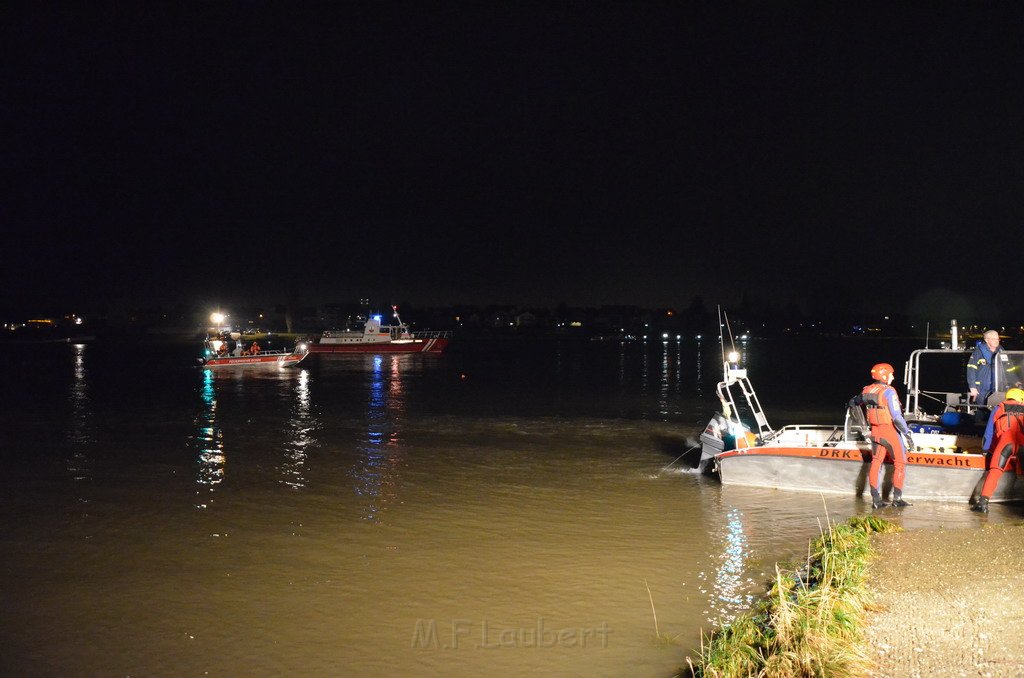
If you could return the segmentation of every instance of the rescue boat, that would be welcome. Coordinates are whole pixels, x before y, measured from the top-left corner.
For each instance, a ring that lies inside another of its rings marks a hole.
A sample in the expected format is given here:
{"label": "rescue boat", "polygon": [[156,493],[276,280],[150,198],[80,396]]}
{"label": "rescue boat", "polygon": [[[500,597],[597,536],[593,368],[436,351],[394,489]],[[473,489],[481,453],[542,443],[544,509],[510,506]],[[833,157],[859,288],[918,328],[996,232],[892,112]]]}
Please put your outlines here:
{"label": "rescue boat", "polygon": [[[770,426],[745,368],[740,368],[738,352],[723,350],[723,379],[716,387],[722,410],[714,415],[700,437],[702,454],[699,462],[704,471],[718,476],[722,484],[836,494],[869,495],[868,475],[872,454],[869,430],[860,406],[850,406],[843,415],[843,423],[832,426],[790,425],[775,429]],[[912,432],[914,449],[908,451],[903,495],[905,499],[968,502],[978,498],[987,465],[981,445],[988,410],[1004,400],[1005,391],[1016,384],[995,382],[996,391],[981,408],[957,390],[926,390],[921,387],[922,363],[958,361],[960,374],[971,350],[959,347],[954,320],[949,347],[917,349],[910,354],[904,370],[905,403],[904,416]],[[1024,470],[1017,459],[1016,468],[1004,473],[990,502],[1024,501]],[[885,463],[882,488],[883,497],[891,498],[893,464]],[[1024,367],[1024,351],[1004,351],[1007,360]]]}
{"label": "rescue boat", "polygon": [[218,335],[208,336],[204,342],[204,355],[197,360],[202,368],[283,368],[296,366],[308,357],[309,353],[307,345],[300,342],[293,351],[281,350],[263,350],[253,341],[247,345],[243,342],[241,334],[237,332],[225,332]]}
{"label": "rescue boat", "polygon": [[441,353],[446,349],[450,340],[450,334],[445,331],[426,331],[412,332],[401,320],[396,307],[392,305],[392,313],[398,324],[382,325],[382,315],[371,315],[366,319],[361,329],[327,330],[309,346],[310,353],[321,354],[384,353]]}

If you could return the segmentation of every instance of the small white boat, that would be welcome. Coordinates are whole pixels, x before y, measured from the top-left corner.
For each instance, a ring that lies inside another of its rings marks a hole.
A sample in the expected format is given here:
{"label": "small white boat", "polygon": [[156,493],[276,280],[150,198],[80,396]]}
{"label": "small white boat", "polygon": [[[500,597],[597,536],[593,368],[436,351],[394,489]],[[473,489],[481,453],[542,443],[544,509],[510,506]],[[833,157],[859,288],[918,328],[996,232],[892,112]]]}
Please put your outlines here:
{"label": "small white boat", "polygon": [[226,332],[213,337],[208,336],[204,342],[204,355],[197,360],[203,368],[280,368],[296,366],[308,357],[309,353],[305,344],[299,344],[293,351],[277,350],[264,350],[254,341],[245,345],[239,332]]}
{"label": "small white boat", "polygon": [[[717,386],[722,412],[715,415],[700,437],[702,444],[701,464],[707,472],[716,473],[723,484],[862,496],[868,493],[868,473],[872,454],[868,431],[857,407],[846,410],[843,423],[834,426],[792,425],[773,430],[768,422],[745,369],[739,367],[736,353],[725,354],[723,338],[723,380]],[[904,415],[913,434],[914,450],[908,450],[904,492],[906,499],[968,502],[979,494],[986,467],[986,455],[981,452],[985,416],[977,418],[977,405],[968,403],[966,395],[955,390],[925,390],[921,388],[922,362],[942,356],[941,360],[962,358],[962,365],[972,350],[958,348],[955,320],[949,348],[913,350],[904,369],[906,394]],[[1003,473],[991,502],[1024,501],[1024,471],[1018,463],[1017,470]],[[1013,384],[998,384],[988,403],[994,407]],[[882,495],[890,494],[893,465],[885,464]],[[1009,361],[1024,366],[1024,351],[1004,351]]]}

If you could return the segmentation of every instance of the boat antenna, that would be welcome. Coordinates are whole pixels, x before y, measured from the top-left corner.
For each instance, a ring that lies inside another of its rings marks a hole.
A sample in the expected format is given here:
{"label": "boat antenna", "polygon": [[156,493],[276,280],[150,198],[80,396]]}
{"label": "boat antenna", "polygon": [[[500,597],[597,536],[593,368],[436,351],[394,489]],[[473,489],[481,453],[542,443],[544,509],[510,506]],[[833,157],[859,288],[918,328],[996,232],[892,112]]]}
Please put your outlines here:
{"label": "boat antenna", "polygon": [[930,321],[926,321],[925,349],[928,349],[929,345],[930,327]]}
{"label": "boat antenna", "polygon": [[728,320],[727,312],[723,312],[725,320],[726,327],[728,331],[729,335],[730,343],[730,349],[733,353],[736,350],[734,340],[733,334],[731,330],[731,326]]}
{"label": "boat antenna", "polygon": [[[726,366],[726,356],[724,348],[724,335],[723,326],[723,312],[720,304],[717,306],[718,316],[719,341],[721,352],[723,368]],[[727,375],[723,374],[723,378]]]}

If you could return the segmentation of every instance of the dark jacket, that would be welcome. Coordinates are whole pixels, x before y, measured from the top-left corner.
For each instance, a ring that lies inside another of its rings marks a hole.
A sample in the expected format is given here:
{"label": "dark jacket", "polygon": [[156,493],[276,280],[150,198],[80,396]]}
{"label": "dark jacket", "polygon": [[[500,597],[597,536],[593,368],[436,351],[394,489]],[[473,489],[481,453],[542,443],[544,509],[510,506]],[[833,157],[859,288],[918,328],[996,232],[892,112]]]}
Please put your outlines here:
{"label": "dark jacket", "polygon": [[[1016,367],[1011,367],[1007,357],[1000,345],[993,353],[984,341],[977,341],[976,347],[967,363],[966,376],[968,388],[976,388],[979,393],[979,405],[985,405],[984,398],[994,392],[997,380],[1000,390],[1006,390],[1008,386],[1009,372],[1015,371]],[[998,373],[998,379],[994,380],[995,373]]]}

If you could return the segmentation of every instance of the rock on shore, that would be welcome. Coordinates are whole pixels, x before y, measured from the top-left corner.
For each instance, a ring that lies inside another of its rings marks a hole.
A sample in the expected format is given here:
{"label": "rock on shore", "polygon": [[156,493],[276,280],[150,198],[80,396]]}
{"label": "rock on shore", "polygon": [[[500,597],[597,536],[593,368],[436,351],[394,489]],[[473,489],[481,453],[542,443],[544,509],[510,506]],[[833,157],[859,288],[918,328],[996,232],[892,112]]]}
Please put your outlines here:
{"label": "rock on shore", "polygon": [[910,531],[871,537],[880,556],[873,564],[867,581],[876,593],[876,609],[868,614],[866,634],[877,669],[872,675],[897,677],[914,676],[1024,676],[1024,525],[1002,525],[971,529]]}

